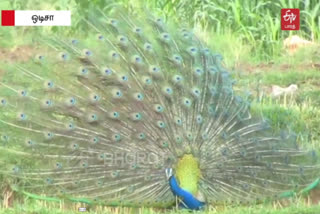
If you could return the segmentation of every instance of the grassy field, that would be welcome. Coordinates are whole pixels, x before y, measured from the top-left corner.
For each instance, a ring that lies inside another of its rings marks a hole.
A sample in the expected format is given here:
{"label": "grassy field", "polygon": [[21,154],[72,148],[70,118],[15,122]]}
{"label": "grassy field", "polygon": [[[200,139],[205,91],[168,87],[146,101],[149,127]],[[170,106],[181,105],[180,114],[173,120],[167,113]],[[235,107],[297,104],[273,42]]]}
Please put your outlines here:
{"label": "grassy field", "polygon": [[[163,15],[167,20],[171,19],[178,22],[182,20],[190,20],[187,26],[194,27],[200,38],[207,42],[214,51],[221,53],[224,57],[224,63],[237,81],[236,89],[247,89],[252,92],[253,101],[252,110],[258,114],[262,114],[271,120],[274,129],[289,128],[297,133],[299,144],[307,148],[313,147],[320,151],[320,29],[320,2],[314,1],[282,0],[277,3],[270,1],[233,0],[226,3],[222,1],[179,1],[155,1],[147,0],[145,7],[152,8],[155,13]],[[304,200],[295,200],[285,205],[281,203],[240,206],[210,206],[207,211],[195,213],[244,214],[320,214],[320,206],[314,204],[319,203],[320,195],[319,191],[312,195],[310,200],[314,200],[313,206]],[[16,196],[6,197],[7,191],[1,187],[6,187],[7,180],[0,180],[0,200],[1,204],[0,213],[7,214],[29,213],[34,214],[60,214],[79,213],[78,208],[84,206],[79,204],[59,204],[32,200],[20,195]],[[107,11],[116,1],[95,0],[91,5],[88,0],[65,0],[55,1],[18,0],[14,1],[0,1],[1,9],[34,9],[34,4],[43,9],[71,9],[76,17],[87,13],[90,7],[102,7]],[[28,61],[35,50],[28,43],[26,38],[30,35],[29,28],[9,29],[0,28],[0,60],[5,59],[14,62]],[[301,8],[302,27],[300,32],[284,32],[280,31],[279,8],[296,7]],[[87,213],[139,213],[144,214],[167,213],[190,213],[186,211],[168,210],[160,210],[149,208],[121,208],[99,207],[88,207]],[[303,47],[291,55],[283,46],[283,40],[294,33],[315,43],[311,46]],[[36,29],[37,33],[55,33],[65,35],[76,33],[82,34],[86,26],[78,21],[71,29],[48,28]],[[295,95],[276,98],[270,98],[271,88],[274,84],[287,88],[291,84],[295,84],[299,87]],[[141,7],[138,0],[121,0],[121,4],[127,7]],[[4,71],[0,69],[0,78]],[[9,37],[15,38],[10,40],[4,39]]]}
{"label": "grassy field", "polygon": [[62,203],[60,204],[54,204],[46,202],[34,201],[26,199],[23,204],[17,204],[7,209],[0,209],[0,214],[68,214],[72,214],[81,213],[83,212],[79,212],[79,207],[86,207],[86,212],[83,213],[94,214],[160,214],[164,213],[169,214],[185,214],[189,213],[206,214],[318,214],[320,209],[320,205],[311,205],[300,200],[290,202],[285,205],[280,203],[269,204],[263,205],[231,206],[221,206],[217,207],[213,206],[208,207],[203,211],[196,211],[192,212],[185,210],[178,210],[174,208],[170,209],[161,209],[163,210],[152,208],[122,208],[114,207],[116,208],[106,207],[88,207],[80,204],[66,205]]}

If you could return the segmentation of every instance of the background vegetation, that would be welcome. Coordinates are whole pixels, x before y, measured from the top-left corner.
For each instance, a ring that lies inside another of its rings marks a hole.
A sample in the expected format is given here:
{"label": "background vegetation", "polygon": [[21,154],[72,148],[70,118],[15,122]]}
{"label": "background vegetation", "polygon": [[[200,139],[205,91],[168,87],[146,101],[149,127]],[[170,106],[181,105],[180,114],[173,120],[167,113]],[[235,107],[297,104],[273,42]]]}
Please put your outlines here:
{"label": "background vegetation", "polygon": [[[224,62],[238,82],[236,87],[242,89],[246,88],[253,93],[253,111],[261,112],[273,122],[275,129],[290,128],[298,134],[299,143],[304,146],[320,148],[320,50],[319,46],[320,34],[320,1],[316,0],[228,0],[89,0],[16,0],[6,1],[0,0],[0,9],[33,10],[72,10],[72,27],[49,27],[32,29],[25,27],[14,28],[0,27],[0,58],[14,57],[20,60],[30,53],[24,52],[16,55],[18,49],[28,44],[27,39],[31,33],[56,34],[67,36],[75,34],[85,35],[86,23],[81,21],[81,17],[88,17],[92,11],[99,9],[107,13],[116,5],[121,5],[130,11],[138,13],[146,9],[163,17],[167,20],[181,23],[193,29],[211,48],[224,56]],[[250,206],[234,208],[228,207],[218,210],[211,209],[210,213],[320,213],[320,206],[310,206],[303,202],[294,203],[289,207],[281,210],[281,206],[265,205]],[[17,203],[10,209],[0,209],[0,213],[77,213],[76,208],[66,209],[64,205],[51,204],[29,200],[21,197]],[[280,31],[280,8],[300,8],[301,27],[299,31]],[[311,46],[303,47],[291,55],[283,46],[283,40],[292,35],[297,35],[315,43]],[[269,98],[271,85],[286,87],[291,84],[298,84],[298,91],[295,95],[278,98]],[[90,213],[152,213],[165,212],[151,209],[132,210],[104,208],[95,208]],[[0,196],[5,205],[5,198]]]}

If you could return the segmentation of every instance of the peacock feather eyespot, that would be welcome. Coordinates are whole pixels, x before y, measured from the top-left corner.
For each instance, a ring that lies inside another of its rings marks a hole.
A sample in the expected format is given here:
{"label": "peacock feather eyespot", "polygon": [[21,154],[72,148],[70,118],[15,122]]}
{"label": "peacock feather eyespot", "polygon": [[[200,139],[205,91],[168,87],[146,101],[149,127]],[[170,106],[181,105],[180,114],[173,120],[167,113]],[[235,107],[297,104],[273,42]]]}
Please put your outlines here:
{"label": "peacock feather eyespot", "polygon": [[97,36],[98,40],[104,40],[104,36],[102,34],[98,34]]}
{"label": "peacock feather eyespot", "polygon": [[10,138],[8,135],[1,135],[1,141],[8,142]]}
{"label": "peacock feather eyespot", "polygon": [[196,118],[196,120],[197,124],[201,124],[203,121],[203,117],[201,115],[197,115]]}
{"label": "peacock feather eyespot", "polygon": [[132,164],[131,165],[131,169],[135,170],[139,168],[138,164],[134,163]]}
{"label": "peacock feather eyespot", "polygon": [[254,155],[255,161],[260,162],[262,158],[261,155],[257,154],[255,156]]}
{"label": "peacock feather eyespot", "polygon": [[238,171],[236,172],[242,173],[243,171],[243,167],[242,166],[238,166],[236,170]]}
{"label": "peacock feather eyespot", "polygon": [[104,183],[102,180],[98,180],[96,183],[96,184],[98,187],[102,187]]}
{"label": "peacock feather eyespot", "polygon": [[58,162],[55,164],[55,165],[57,169],[62,169],[62,163]]}
{"label": "peacock feather eyespot", "polygon": [[104,153],[100,153],[99,155],[98,153],[98,159],[103,161],[105,158],[105,154]]}
{"label": "peacock feather eyespot", "polygon": [[80,67],[79,69],[79,73],[80,75],[85,77],[86,76],[89,74],[89,70],[88,69],[84,67]]}
{"label": "peacock feather eyespot", "polygon": [[114,178],[118,177],[120,175],[119,171],[112,171],[111,173],[111,177]]}
{"label": "peacock feather eyespot", "polygon": [[18,166],[14,166],[12,169],[12,171],[15,175],[16,174],[20,172],[20,168]]}
{"label": "peacock feather eyespot", "polygon": [[172,79],[174,83],[181,83],[183,81],[183,77],[180,75],[174,75]]}
{"label": "peacock feather eyespot", "polygon": [[143,59],[138,55],[133,55],[131,58],[132,63],[136,65],[142,65],[143,63]]}
{"label": "peacock feather eyespot", "polygon": [[158,26],[161,27],[164,25],[164,20],[161,18],[156,18],[155,21]]}
{"label": "peacock feather eyespot", "polygon": [[167,148],[169,145],[170,144],[166,141],[163,141],[161,144],[161,145],[163,148]]}
{"label": "peacock feather eyespot", "polygon": [[81,182],[78,180],[75,181],[71,184],[74,186],[79,186]]}
{"label": "peacock feather eyespot", "polygon": [[118,25],[118,20],[114,19],[109,19],[108,22],[109,24],[115,27]]}
{"label": "peacock feather eyespot", "polygon": [[50,185],[54,183],[54,180],[51,178],[46,178],[45,181],[48,185]]}
{"label": "peacock feather eyespot", "polygon": [[87,49],[83,49],[82,51],[84,56],[89,57],[93,56],[93,54],[91,50]]}
{"label": "peacock feather eyespot", "polygon": [[144,140],[146,137],[145,133],[141,133],[143,132],[139,133],[138,133],[137,137],[139,138],[137,139]]}
{"label": "peacock feather eyespot", "polygon": [[203,140],[207,140],[208,139],[208,135],[205,131],[204,133],[202,133],[201,137]]}
{"label": "peacock feather eyespot", "polygon": [[161,33],[160,37],[162,41],[167,42],[169,42],[171,39],[169,34],[167,33]]}
{"label": "peacock feather eyespot", "polygon": [[224,169],[224,163],[220,162],[221,163],[217,163],[216,166],[218,169]]}
{"label": "peacock feather eyespot", "polygon": [[127,192],[129,193],[133,193],[134,191],[135,190],[133,185],[131,185],[127,187]]}
{"label": "peacock feather eyespot", "polygon": [[159,113],[163,113],[164,111],[164,107],[163,106],[159,104],[155,104],[154,107],[155,112]]}
{"label": "peacock feather eyespot", "polygon": [[186,135],[187,139],[190,141],[194,140],[193,139],[193,134],[191,132],[187,132]]}
{"label": "peacock feather eyespot", "polygon": [[137,33],[139,35],[143,33],[143,32],[142,28],[138,27],[134,27],[133,30],[133,32]]}
{"label": "peacock feather eyespot", "polygon": [[116,133],[112,135],[112,137],[113,141],[117,142],[121,140],[121,135],[118,133]]}
{"label": "peacock feather eyespot", "polygon": [[191,94],[192,94],[194,98],[199,98],[200,96],[200,89],[196,87],[195,87],[191,89]]}
{"label": "peacock feather eyespot", "polygon": [[250,185],[246,183],[242,185],[242,188],[245,190],[249,190],[250,189]]}
{"label": "peacock feather eyespot", "polygon": [[226,140],[228,139],[228,136],[226,132],[224,131],[222,131],[221,136],[220,134],[221,139]]}
{"label": "peacock feather eyespot", "polygon": [[116,99],[122,98],[123,95],[121,90],[119,89],[113,89],[112,92],[112,97]]}
{"label": "peacock feather eyespot", "polygon": [[190,39],[191,36],[189,32],[185,32],[185,31],[181,33],[182,37],[185,39]]}
{"label": "peacock feather eyespot", "polygon": [[98,115],[94,113],[88,114],[88,118],[87,116],[88,119],[89,124],[90,123],[98,121]]}
{"label": "peacock feather eyespot", "polygon": [[145,181],[149,181],[153,178],[149,175],[146,175],[144,178]]}
{"label": "peacock feather eyespot", "polygon": [[145,43],[144,46],[144,50],[149,51],[147,52],[151,52],[153,49],[152,45],[149,43]]}
{"label": "peacock feather eyespot", "polygon": [[66,100],[66,104],[69,106],[74,106],[76,103],[77,102],[75,98],[73,97],[68,98]]}
{"label": "peacock feather eyespot", "polygon": [[178,117],[175,117],[175,124],[179,126],[183,125],[182,124],[182,119]]}
{"label": "peacock feather eyespot", "polygon": [[53,105],[53,101],[49,99],[45,99],[45,101],[44,99],[42,103],[43,107],[48,108],[52,107]]}
{"label": "peacock feather eyespot", "polygon": [[100,101],[101,99],[100,95],[92,93],[92,94],[89,95],[89,100],[90,98],[91,103],[96,103]]}
{"label": "peacock feather eyespot", "polygon": [[177,135],[175,137],[175,142],[179,144],[182,143],[183,139],[181,136]]}
{"label": "peacock feather eyespot", "polygon": [[131,115],[131,119],[134,121],[139,121],[143,118],[142,117],[141,113],[132,113]]}
{"label": "peacock feather eyespot", "polygon": [[123,45],[127,43],[128,42],[128,38],[122,35],[119,35],[121,36],[117,36],[119,37],[117,38],[119,42]]}
{"label": "peacock feather eyespot", "polygon": [[157,121],[156,123],[158,127],[162,129],[166,127],[166,124],[162,121]]}
{"label": "peacock feather eyespot", "polygon": [[135,93],[134,92],[133,97],[136,101],[143,101],[144,99],[144,95],[142,93],[138,92],[139,93]]}
{"label": "peacock feather eyespot", "polygon": [[30,139],[26,139],[25,144],[26,142],[26,146],[31,147],[35,145],[35,142]]}
{"label": "peacock feather eyespot", "polygon": [[149,68],[149,71],[151,74],[156,76],[157,74],[158,76],[161,71],[160,67],[153,65],[152,64]]}
{"label": "peacock feather eyespot", "polygon": [[162,90],[164,95],[168,97],[170,97],[173,93],[173,89],[171,88],[172,87],[166,86],[165,87],[164,86]]}
{"label": "peacock feather eyespot", "polygon": [[58,59],[63,60],[61,61],[66,61],[70,58],[69,57],[68,53],[62,52],[58,54]]}
{"label": "peacock feather eyespot", "polygon": [[110,59],[114,61],[118,61],[120,59],[120,55],[115,51],[110,51],[109,53]]}
{"label": "peacock feather eyespot", "polygon": [[192,103],[192,101],[188,98],[182,98],[182,103],[184,107],[189,108],[191,107]]}
{"label": "peacock feather eyespot", "polygon": [[6,106],[7,104],[7,100],[3,98],[0,98],[0,102],[1,106]]}
{"label": "peacock feather eyespot", "polygon": [[110,68],[103,68],[102,70],[102,74],[105,76],[109,76],[113,74],[113,70]]}
{"label": "peacock feather eyespot", "polygon": [[50,81],[45,81],[44,86],[46,87],[44,88],[51,89],[55,87],[53,86],[55,86],[53,81],[49,80]]}
{"label": "peacock feather eyespot", "polygon": [[221,150],[221,154],[224,156],[228,156],[229,154],[229,150],[226,148],[222,148]]}
{"label": "peacock feather eyespot", "polygon": [[173,62],[177,65],[181,65],[183,60],[182,61],[182,57],[180,55],[174,54],[172,57]]}
{"label": "peacock feather eyespot", "polygon": [[85,160],[81,162],[80,165],[82,168],[87,168],[89,166],[88,161]]}
{"label": "peacock feather eyespot", "polygon": [[244,158],[247,156],[247,152],[245,148],[241,148],[240,151],[240,156]]}
{"label": "peacock feather eyespot", "polygon": [[130,78],[126,75],[123,74],[118,76],[118,81],[123,84],[127,84],[127,83],[129,79]]}
{"label": "peacock feather eyespot", "polygon": [[197,77],[201,77],[202,76],[204,72],[200,67],[196,67],[195,69],[194,67],[194,75]]}
{"label": "peacock feather eyespot", "polygon": [[44,61],[45,57],[43,55],[37,54],[35,57],[35,61],[38,62],[42,63],[40,62]]}
{"label": "peacock feather eyespot", "polygon": [[71,42],[74,46],[75,45],[79,43],[79,40],[75,39],[72,39]]}
{"label": "peacock feather eyespot", "polygon": [[116,111],[112,111],[114,112],[110,112],[110,117],[113,119],[119,119],[120,115],[120,113]]}
{"label": "peacock feather eyespot", "polygon": [[73,122],[70,122],[66,124],[66,127],[68,131],[70,131],[75,129],[75,126]]}
{"label": "peacock feather eyespot", "polygon": [[[257,177],[258,174],[257,174],[256,170],[253,169],[249,171],[250,175],[254,178]],[[267,181],[266,180],[266,182],[267,182]]]}
{"label": "peacock feather eyespot", "polygon": [[94,137],[90,139],[90,143],[91,141],[94,145],[95,144],[99,143],[99,138],[98,137]]}
{"label": "peacock feather eyespot", "polygon": [[28,94],[27,90],[21,90],[18,92],[21,97],[27,97],[28,95]]}
{"label": "peacock feather eyespot", "polygon": [[187,51],[191,56],[195,56],[198,52],[198,49],[195,47],[189,47],[187,50]]}
{"label": "peacock feather eyespot", "polygon": [[144,76],[142,79],[142,80],[144,84],[145,85],[149,86],[152,85],[153,82],[151,78],[147,76]]}
{"label": "peacock feather eyespot", "polygon": [[209,74],[211,74],[213,76],[217,74],[218,73],[218,69],[216,67],[212,66],[211,65],[208,69]]}
{"label": "peacock feather eyespot", "polygon": [[73,151],[80,149],[79,148],[79,144],[75,143],[72,143],[70,146]]}
{"label": "peacock feather eyespot", "polygon": [[18,120],[23,121],[27,120],[27,118],[28,118],[26,114],[22,112],[20,112],[20,114],[19,112],[17,116]]}
{"label": "peacock feather eyespot", "polygon": [[203,48],[202,51],[203,52],[205,56],[209,56],[211,53],[210,49],[208,48]]}

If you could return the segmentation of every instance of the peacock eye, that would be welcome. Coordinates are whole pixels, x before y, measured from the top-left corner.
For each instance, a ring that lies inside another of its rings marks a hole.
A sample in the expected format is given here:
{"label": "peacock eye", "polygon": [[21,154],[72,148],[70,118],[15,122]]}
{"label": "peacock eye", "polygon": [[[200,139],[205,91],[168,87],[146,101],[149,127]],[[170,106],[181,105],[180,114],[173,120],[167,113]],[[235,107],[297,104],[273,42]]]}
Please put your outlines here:
{"label": "peacock eye", "polygon": [[75,39],[74,39],[70,41],[72,42],[70,43],[74,44],[78,44],[79,41]]}
{"label": "peacock eye", "polygon": [[7,103],[7,101],[5,99],[1,99],[1,103],[2,105],[6,105]]}

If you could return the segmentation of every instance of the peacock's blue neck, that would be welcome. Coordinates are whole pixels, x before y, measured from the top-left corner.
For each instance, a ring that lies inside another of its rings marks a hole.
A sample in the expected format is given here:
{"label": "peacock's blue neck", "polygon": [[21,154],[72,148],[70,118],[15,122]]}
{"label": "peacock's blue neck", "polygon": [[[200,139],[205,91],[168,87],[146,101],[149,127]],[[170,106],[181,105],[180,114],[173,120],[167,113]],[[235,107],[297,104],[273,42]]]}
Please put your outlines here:
{"label": "peacock's blue neck", "polygon": [[203,208],[205,204],[204,202],[200,201],[189,192],[181,188],[178,183],[174,175],[169,178],[169,182],[171,190],[175,196],[177,196],[181,198],[182,202],[180,205],[181,207],[194,210],[198,210]]}

